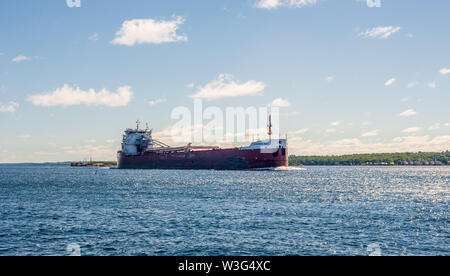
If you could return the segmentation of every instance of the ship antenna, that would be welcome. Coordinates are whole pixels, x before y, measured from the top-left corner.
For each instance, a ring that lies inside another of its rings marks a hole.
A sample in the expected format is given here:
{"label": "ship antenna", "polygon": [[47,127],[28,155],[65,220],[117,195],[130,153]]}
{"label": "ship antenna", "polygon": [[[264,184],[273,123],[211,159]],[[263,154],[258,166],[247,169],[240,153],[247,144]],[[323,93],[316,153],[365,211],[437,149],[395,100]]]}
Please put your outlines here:
{"label": "ship antenna", "polygon": [[149,129],[149,126],[147,122],[146,124],[146,131],[150,130]]}
{"label": "ship antenna", "polygon": [[137,130],[139,130],[139,126],[141,122],[139,121],[141,120],[137,120],[136,122],[137,126]]}
{"label": "ship antenna", "polygon": [[268,130],[269,140],[271,140],[272,132],[272,122],[271,118],[272,118],[270,114],[269,117]]}

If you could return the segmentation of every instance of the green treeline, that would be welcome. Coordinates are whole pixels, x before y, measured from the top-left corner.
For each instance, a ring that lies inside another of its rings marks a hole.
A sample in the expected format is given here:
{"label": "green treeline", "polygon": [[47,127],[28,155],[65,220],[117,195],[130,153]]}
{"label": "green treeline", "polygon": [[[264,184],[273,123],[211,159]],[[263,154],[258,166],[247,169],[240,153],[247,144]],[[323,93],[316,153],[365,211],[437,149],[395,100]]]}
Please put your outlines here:
{"label": "green treeline", "polygon": [[117,162],[113,161],[91,161],[89,162],[72,162],[71,165],[73,167],[109,167],[116,166],[117,164]]}
{"label": "green treeline", "polygon": [[291,166],[310,165],[450,165],[450,151],[440,153],[434,152],[403,153],[356,154],[337,156],[289,156],[289,163]]}

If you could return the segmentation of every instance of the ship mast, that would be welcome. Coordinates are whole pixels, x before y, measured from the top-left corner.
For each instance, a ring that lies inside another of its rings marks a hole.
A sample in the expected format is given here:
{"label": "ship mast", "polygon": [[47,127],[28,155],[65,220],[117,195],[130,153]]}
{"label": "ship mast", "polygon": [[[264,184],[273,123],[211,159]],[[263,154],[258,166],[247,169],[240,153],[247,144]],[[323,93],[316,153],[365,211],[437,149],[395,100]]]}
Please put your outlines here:
{"label": "ship mast", "polygon": [[136,130],[139,130],[139,126],[141,122],[139,121],[141,120],[137,120],[136,122],[137,126]]}
{"label": "ship mast", "polygon": [[272,118],[270,114],[269,117],[268,130],[269,140],[271,140],[272,132],[272,122],[271,118]]}

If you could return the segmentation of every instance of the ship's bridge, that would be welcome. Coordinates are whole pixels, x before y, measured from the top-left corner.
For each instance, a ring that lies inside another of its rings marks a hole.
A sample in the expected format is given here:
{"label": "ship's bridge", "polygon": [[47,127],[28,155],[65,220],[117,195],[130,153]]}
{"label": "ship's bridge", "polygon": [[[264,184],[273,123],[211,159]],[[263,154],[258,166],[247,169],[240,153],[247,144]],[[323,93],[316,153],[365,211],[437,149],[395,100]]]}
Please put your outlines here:
{"label": "ship's bridge", "polygon": [[122,152],[128,155],[137,155],[146,150],[151,144],[152,140],[151,135],[151,131],[146,130],[132,129],[127,129],[123,138],[122,147]]}
{"label": "ship's bridge", "polygon": [[271,139],[269,140],[263,140],[254,142],[249,145],[251,146],[245,147],[241,147],[240,149],[244,150],[263,149],[273,149],[286,148],[287,146],[287,140],[285,139]]}
{"label": "ship's bridge", "polygon": [[136,129],[129,128],[125,130],[125,135],[123,136],[122,147],[122,153],[130,156],[135,155],[139,155],[149,150],[165,148],[169,148],[169,146],[163,143],[152,138],[152,130],[147,126],[145,130],[139,128],[140,121],[138,119]]}

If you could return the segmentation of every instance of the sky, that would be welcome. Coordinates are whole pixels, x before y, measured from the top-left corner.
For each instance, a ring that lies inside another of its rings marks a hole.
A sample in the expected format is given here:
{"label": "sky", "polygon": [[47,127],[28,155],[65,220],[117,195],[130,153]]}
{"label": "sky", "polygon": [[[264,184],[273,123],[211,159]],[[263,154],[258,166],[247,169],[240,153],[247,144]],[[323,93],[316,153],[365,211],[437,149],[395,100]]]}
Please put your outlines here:
{"label": "sky", "polygon": [[440,151],[450,150],[450,16],[450,2],[439,0],[383,0],[379,1],[349,0],[167,0],[163,1],[131,0],[127,1],[111,0],[49,1],[3,0],[0,6],[0,163],[69,161],[86,159],[115,160],[124,129],[135,126],[136,119],[147,123],[154,129],[154,138],[164,138],[171,126],[177,122],[170,117],[173,109],[180,106],[192,108],[194,99],[202,99],[205,106],[230,107],[263,107],[271,104],[280,108],[279,128],[281,134],[288,133],[290,154],[313,155],[383,152]]}

